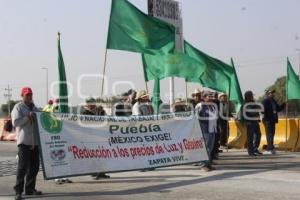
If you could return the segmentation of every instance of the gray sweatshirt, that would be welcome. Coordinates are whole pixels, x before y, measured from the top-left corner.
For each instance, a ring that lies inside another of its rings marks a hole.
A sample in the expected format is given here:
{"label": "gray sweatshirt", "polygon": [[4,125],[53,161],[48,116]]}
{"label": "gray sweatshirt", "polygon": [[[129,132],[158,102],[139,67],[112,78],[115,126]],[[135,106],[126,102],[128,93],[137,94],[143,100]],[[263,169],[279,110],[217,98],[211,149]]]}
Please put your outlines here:
{"label": "gray sweatshirt", "polygon": [[38,145],[36,137],[37,133],[34,133],[33,122],[32,124],[30,120],[27,115],[31,112],[35,112],[39,110],[33,105],[32,110],[31,110],[29,106],[22,102],[19,102],[19,103],[15,105],[13,109],[11,114],[12,118],[12,122],[15,127],[16,127],[17,141],[17,145],[23,144],[32,146],[33,145]]}

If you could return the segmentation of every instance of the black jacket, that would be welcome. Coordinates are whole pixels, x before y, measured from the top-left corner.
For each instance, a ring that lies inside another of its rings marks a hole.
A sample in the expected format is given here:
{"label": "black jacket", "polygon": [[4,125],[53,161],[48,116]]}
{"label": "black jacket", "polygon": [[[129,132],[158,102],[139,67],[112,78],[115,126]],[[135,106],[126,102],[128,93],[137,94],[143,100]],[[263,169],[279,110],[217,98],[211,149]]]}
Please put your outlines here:
{"label": "black jacket", "polygon": [[285,108],[285,104],[280,105],[273,99],[265,98],[262,103],[263,103],[264,109],[264,113],[263,122],[278,123],[278,112],[280,112]]}

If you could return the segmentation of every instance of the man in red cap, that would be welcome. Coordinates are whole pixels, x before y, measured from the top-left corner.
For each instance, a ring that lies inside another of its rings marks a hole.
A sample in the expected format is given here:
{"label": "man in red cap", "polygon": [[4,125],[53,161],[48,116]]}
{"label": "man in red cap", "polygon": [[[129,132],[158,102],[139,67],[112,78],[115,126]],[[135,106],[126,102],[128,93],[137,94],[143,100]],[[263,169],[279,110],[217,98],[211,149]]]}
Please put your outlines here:
{"label": "man in red cap", "polygon": [[33,102],[32,97],[33,94],[31,88],[27,87],[23,87],[21,91],[21,96],[22,100],[14,106],[12,113],[12,122],[16,129],[17,136],[18,156],[18,164],[16,178],[16,184],[14,188],[16,192],[15,200],[21,200],[25,184],[25,195],[39,195],[43,194],[35,189],[36,183],[36,177],[38,173],[39,169],[39,151],[36,136],[37,134],[35,130],[33,125],[34,119],[34,112],[38,111]]}

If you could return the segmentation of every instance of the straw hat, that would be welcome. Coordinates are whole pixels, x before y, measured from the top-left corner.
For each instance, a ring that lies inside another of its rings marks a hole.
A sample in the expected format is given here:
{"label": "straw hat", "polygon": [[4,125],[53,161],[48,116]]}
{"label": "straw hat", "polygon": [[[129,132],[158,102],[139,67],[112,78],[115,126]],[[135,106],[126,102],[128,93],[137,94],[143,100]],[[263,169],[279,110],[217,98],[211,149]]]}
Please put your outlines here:
{"label": "straw hat", "polygon": [[201,94],[201,91],[199,89],[195,89],[193,93],[192,92],[192,96],[194,96],[198,94]]}
{"label": "straw hat", "polygon": [[176,98],[174,103],[177,104],[185,102],[180,98]]}
{"label": "straw hat", "polygon": [[225,93],[220,93],[218,96],[219,100],[222,96],[227,96],[227,94]]}
{"label": "straw hat", "polygon": [[136,100],[141,99],[145,97],[148,97],[149,96],[145,90],[142,90],[138,91],[138,92],[136,96]]}

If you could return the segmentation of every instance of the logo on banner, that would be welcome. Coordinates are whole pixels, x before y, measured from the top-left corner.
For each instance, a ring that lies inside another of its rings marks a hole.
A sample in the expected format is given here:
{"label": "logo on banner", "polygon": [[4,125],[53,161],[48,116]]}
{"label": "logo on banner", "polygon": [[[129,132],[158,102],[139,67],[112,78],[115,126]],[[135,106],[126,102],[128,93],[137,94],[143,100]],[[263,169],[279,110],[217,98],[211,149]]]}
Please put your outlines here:
{"label": "logo on banner", "polygon": [[63,123],[59,120],[54,117],[52,113],[45,113],[47,112],[43,113],[40,116],[41,126],[42,124],[43,129],[52,134],[56,134],[60,133],[62,129],[62,125]]}
{"label": "logo on banner", "polygon": [[50,155],[52,160],[56,161],[60,161],[64,159],[66,156],[66,154],[64,150],[62,149],[58,150],[55,150],[51,151],[51,155]]}

